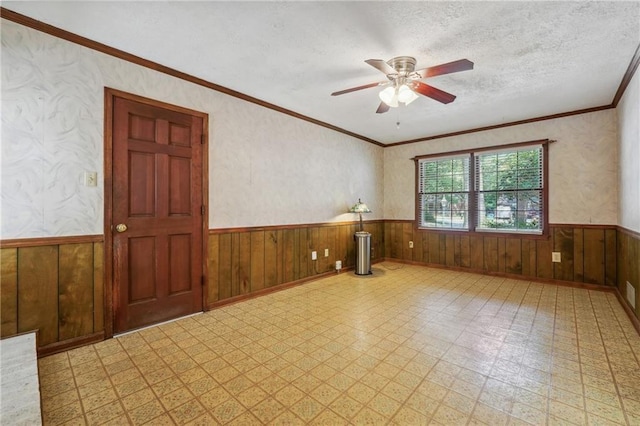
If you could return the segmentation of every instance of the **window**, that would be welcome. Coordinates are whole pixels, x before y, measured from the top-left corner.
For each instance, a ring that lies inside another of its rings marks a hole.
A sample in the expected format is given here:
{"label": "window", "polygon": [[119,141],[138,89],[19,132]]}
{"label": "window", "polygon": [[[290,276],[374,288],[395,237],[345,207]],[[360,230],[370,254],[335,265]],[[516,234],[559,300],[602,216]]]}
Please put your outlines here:
{"label": "window", "polygon": [[421,210],[421,226],[435,228],[449,228],[468,229],[469,223],[469,214],[470,176],[469,172],[470,154],[460,156],[420,160],[419,173],[419,194]]}
{"label": "window", "polygon": [[428,156],[416,158],[418,183],[417,200],[418,224],[420,228],[486,232],[497,232],[543,234],[544,228],[546,190],[544,186],[545,178],[545,160],[547,141],[533,143],[515,144],[506,148],[500,147],[478,150],[474,152],[454,153],[436,156]]}

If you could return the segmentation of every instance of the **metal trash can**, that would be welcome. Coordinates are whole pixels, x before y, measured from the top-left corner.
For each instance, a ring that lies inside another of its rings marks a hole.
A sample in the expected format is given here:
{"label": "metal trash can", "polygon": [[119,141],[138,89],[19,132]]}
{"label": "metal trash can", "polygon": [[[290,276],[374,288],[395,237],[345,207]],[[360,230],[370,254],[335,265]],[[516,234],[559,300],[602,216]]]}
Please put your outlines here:
{"label": "metal trash can", "polygon": [[371,245],[370,241],[371,233],[360,231],[355,233],[354,238],[356,242],[356,258],[355,275],[366,275],[371,274]]}

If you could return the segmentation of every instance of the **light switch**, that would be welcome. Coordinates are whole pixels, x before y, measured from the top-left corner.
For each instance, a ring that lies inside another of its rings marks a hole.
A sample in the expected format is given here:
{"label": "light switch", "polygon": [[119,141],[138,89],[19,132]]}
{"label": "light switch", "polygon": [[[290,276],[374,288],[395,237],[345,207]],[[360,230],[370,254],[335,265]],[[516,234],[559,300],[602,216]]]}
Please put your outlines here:
{"label": "light switch", "polygon": [[84,185],[90,187],[96,187],[97,185],[97,172],[93,171],[85,171],[84,174]]}

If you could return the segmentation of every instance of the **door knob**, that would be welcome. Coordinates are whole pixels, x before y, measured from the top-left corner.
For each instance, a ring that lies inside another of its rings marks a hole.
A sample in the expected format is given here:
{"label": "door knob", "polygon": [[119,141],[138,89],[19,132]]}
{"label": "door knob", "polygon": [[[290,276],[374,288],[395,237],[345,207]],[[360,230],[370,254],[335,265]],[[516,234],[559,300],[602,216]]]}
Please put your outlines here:
{"label": "door knob", "polygon": [[116,231],[120,233],[124,232],[128,229],[126,225],[121,223],[121,224],[116,225],[116,228],[115,226]]}

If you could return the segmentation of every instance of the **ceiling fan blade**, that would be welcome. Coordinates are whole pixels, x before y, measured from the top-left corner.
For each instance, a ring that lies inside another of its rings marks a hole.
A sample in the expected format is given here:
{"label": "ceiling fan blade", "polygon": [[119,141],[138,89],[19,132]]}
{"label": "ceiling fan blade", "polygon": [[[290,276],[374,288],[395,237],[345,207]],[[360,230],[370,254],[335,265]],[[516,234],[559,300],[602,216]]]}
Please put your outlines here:
{"label": "ceiling fan blade", "polygon": [[391,108],[386,104],[387,103],[381,102],[377,110],[376,109],[376,113],[381,114],[381,113],[385,113]]}
{"label": "ceiling fan blade", "polygon": [[423,78],[432,77],[446,74],[469,70],[473,69],[474,63],[466,59],[462,59],[456,61],[431,67],[421,69],[415,71]]}
{"label": "ceiling fan blade", "polygon": [[384,82],[379,82],[355,87],[335,92],[332,93],[331,96],[336,96],[356,91],[369,88],[378,86],[387,83],[386,81]]}
{"label": "ceiling fan blade", "polygon": [[366,63],[377,69],[387,75],[392,74],[397,74],[397,71],[386,62],[386,61],[378,59],[369,59],[364,61],[366,62]]}
{"label": "ceiling fan blade", "polygon": [[445,104],[455,101],[456,96],[426,84],[418,81],[413,81],[413,90],[418,93],[431,98]]}

